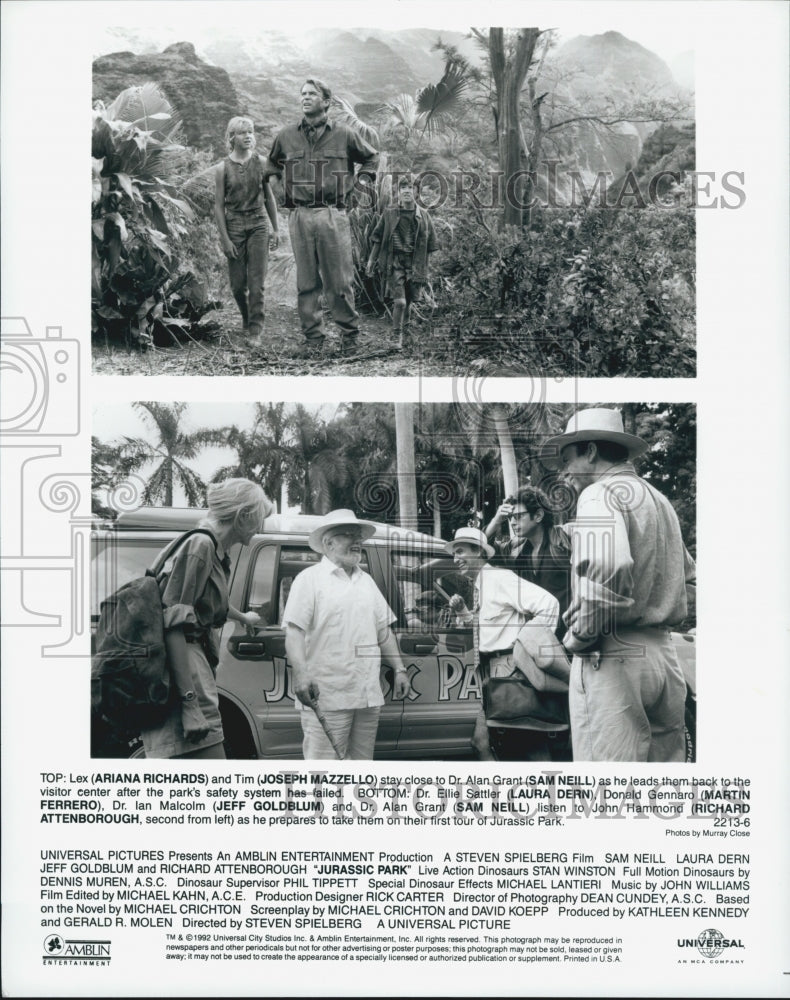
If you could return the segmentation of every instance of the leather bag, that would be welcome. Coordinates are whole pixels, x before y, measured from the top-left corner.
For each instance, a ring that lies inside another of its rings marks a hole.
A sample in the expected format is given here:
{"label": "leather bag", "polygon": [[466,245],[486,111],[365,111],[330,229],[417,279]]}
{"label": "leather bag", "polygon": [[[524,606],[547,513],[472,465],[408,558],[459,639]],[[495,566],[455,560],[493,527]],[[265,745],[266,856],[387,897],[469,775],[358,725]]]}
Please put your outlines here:
{"label": "leather bag", "polygon": [[483,706],[488,726],[537,730],[549,732],[563,731],[569,729],[568,700],[565,694],[538,691],[525,677],[515,674],[504,678],[487,678],[483,683]]}

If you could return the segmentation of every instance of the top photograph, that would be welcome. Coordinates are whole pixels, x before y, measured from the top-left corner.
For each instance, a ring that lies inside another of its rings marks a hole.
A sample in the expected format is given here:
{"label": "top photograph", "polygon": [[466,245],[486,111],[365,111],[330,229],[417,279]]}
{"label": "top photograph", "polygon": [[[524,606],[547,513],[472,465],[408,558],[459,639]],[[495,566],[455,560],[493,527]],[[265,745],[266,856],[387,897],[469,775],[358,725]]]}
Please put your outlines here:
{"label": "top photograph", "polygon": [[556,26],[512,28],[355,28],[267,25],[261,17],[252,25],[103,28],[95,40],[92,80],[92,242],[91,297],[93,372],[100,375],[245,375],[643,377],[695,377],[696,369],[694,54],[681,32],[602,23],[599,32],[582,34]]}

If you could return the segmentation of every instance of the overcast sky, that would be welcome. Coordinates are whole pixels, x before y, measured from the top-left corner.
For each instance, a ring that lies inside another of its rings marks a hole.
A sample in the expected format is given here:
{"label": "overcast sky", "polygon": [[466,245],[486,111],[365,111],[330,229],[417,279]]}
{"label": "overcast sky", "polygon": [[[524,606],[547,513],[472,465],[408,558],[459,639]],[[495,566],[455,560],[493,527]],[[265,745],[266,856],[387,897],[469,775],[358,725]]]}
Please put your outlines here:
{"label": "overcast sky", "polygon": [[[515,4],[444,2],[425,3],[412,0],[374,6],[357,2],[315,4],[293,0],[284,7],[281,3],[238,0],[219,5],[209,1],[188,3],[175,1],[138,3],[88,4],[94,15],[86,17],[85,27],[93,38],[96,55],[115,49],[105,29],[119,24],[129,31],[151,29],[153,39],[165,46],[175,41],[191,41],[198,47],[225,35],[230,37],[261,32],[261,10],[267,10],[267,23],[280,33],[297,37],[306,28],[378,25],[393,30],[415,27],[435,28],[437,35],[443,30],[466,31],[471,26],[530,24],[557,29],[562,41],[577,35],[594,35],[614,29],[669,61],[679,54],[694,49],[697,29],[711,30],[711,4],[681,0],[612,0],[592,3],[587,0],[554,0],[550,3]],[[95,16],[100,8],[102,17]]]}

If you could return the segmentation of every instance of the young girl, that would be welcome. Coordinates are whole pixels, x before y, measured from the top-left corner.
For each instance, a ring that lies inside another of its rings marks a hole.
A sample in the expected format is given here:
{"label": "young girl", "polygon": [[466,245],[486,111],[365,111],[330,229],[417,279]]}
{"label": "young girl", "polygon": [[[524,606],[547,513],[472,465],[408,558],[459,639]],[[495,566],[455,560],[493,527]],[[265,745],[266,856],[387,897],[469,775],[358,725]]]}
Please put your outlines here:
{"label": "young girl", "polygon": [[259,345],[264,323],[264,284],[270,248],[275,250],[279,243],[277,208],[269,183],[264,178],[265,158],[255,152],[254,124],[248,117],[233,117],[226,127],[226,139],[229,155],[217,166],[215,176],[215,215],[223,250],[228,260],[230,286],[241,313],[248,346]]}

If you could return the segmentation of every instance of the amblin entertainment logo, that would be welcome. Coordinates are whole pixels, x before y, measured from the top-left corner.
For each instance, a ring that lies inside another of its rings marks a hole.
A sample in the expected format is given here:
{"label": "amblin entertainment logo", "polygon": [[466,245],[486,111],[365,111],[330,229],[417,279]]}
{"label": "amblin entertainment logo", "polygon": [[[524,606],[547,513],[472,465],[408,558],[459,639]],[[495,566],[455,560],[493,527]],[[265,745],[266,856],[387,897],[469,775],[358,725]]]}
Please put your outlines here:
{"label": "amblin entertainment logo", "polygon": [[682,948],[695,947],[704,958],[715,960],[723,953],[725,949],[736,948],[741,949],[745,947],[740,939],[728,939],[718,930],[711,927],[702,931],[696,938],[678,939],[678,947]]}
{"label": "amblin entertainment logo", "polygon": [[108,965],[111,959],[110,952],[111,941],[107,940],[69,940],[58,934],[50,934],[44,940],[43,953],[43,965]]}

